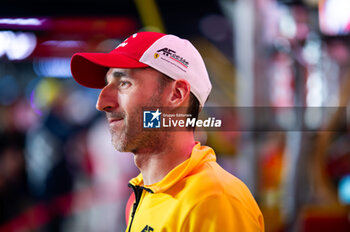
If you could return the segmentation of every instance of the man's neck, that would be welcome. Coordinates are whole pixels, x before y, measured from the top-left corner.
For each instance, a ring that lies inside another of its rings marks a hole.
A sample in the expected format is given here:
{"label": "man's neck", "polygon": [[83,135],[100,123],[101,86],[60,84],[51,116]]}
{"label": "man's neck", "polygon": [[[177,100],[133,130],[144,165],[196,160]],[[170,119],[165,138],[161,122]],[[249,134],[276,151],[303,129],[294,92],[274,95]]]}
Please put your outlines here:
{"label": "man's neck", "polygon": [[142,151],[134,153],[134,162],[141,172],[143,177],[144,185],[150,185],[158,182],[164,178],[170,171],[178,165],[183,162],[190,157],[193,147],[195,143],[192,132],[185,131],[187,132],[179,132],[171,133],[172,137],[166,139],[167,142],[161,146],[163,149],[154,151],[150,150],[143,152]]}

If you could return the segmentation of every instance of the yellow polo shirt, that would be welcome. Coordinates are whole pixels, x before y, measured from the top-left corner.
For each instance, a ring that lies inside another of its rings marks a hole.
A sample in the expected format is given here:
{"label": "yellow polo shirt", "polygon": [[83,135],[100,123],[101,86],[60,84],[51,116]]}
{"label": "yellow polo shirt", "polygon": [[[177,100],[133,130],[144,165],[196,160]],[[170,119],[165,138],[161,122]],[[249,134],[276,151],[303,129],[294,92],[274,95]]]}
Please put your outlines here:
{"label": "yellow polo shirt", "polygon": [[134,205],[131,209],[129,217],[127,231],[141,232],[152,231],[157,232],[164,231],[185,232],[189,231],[198,232],[233,232],[264,231],[264,221],[260,210],[249,190],[244,183],[218,165],[214,151],[209,147],[200,145],[198,142],[194,147],[192,151],[191,157],[176,167],[165,176],[160,182],[150,185],[143,186],[143,182],[142,173],[128,183],[134,189],[136,198]]}

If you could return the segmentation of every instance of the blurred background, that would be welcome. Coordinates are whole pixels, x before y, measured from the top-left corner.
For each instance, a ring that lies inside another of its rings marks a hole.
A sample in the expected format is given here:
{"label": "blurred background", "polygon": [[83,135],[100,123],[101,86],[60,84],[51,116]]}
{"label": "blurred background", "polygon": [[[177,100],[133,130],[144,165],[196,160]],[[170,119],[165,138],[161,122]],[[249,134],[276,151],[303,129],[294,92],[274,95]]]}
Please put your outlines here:
{"label": "blurred background", "polygon": [[[278,131],[201,131],[196,134],[198,140],[214,148],[219,163],[227,170],[242,179],[249,187],[263,212],[267,231],[350,231],[350,142],[349,121],[342,118],[350,103],[350,0],[219,0],[215,1],[151,0],[118,1],[104,0],[50,0],[14,1],[2,1],[0,9],[0,231],[125,231],[124,209],[131,190],[127,186],[128,180],[138,174],[131,154],[118,153],[112,147],[104,115],[94,109],[99,90],[82,88],[71,79],[70,58],[76,52],[109,52],[128,36],[138,31],[156,31],[174,34],[189,40],[196,46],[204,58],[214,87],[207,106],[270,107],[274,109],[268,121],[278,126]],[[320,120],[307,112],[309,107],[332,107],[324,119]],[[267,120],[250,113],[243,119],[262,124]],[[295,114],[284,111],[282,107],[307,107]],[[298,121],[301,127],[288,130],[288,121]],[[346,129],[338,130],[339,120]],[[305,126],[314,130],[304,130]]]}

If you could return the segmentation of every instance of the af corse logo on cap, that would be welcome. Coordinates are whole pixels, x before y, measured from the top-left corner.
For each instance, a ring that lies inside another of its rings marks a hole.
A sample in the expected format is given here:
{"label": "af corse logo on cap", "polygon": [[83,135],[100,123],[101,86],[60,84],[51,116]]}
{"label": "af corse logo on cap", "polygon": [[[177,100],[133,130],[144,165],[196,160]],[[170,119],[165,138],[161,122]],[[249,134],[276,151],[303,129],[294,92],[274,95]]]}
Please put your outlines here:
{"label": "af corse logo on cap", "polygon": [[189,62],[184,58],[179,55],[176,54],[176,51],[173,50],[169,48],[165,47],[165,48],[160,49],[154,54],[154,58],[157,59],[159,57],[159,53],[165,56],[170,58],[175,61],[181,64],[183,67],[188,68],[189,64]]}

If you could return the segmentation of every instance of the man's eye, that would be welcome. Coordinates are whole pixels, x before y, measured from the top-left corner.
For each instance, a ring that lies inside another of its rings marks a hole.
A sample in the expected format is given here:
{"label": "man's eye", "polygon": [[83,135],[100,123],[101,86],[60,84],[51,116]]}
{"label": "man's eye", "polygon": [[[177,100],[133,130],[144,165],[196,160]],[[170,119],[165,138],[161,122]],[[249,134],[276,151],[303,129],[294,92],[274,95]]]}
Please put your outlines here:
{"label": "man's eye", "polygon": [[120,81],[119,86],[124,88],[129,86],[130,84],[130,82],[126,81]]}

